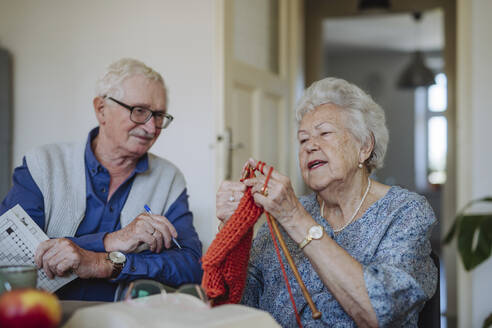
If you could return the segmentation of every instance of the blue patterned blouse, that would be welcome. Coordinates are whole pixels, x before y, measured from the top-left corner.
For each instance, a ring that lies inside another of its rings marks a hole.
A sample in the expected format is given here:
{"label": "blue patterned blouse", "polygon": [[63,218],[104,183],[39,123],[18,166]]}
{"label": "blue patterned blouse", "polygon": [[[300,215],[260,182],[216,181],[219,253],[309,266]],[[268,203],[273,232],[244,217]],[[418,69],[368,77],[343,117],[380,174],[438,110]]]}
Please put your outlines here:
{"label": "blue patterned blouse", "polygon": [[[424,197],[396,186],[390,188],[386,195],[376,202],[357,220],[335,235],[331,227],[320,215],[320,209],[315,194],[301,197],[300,202],[316,221],[324,227],[326,233],[358,261],[362,264],[366,288],[380,327],[417,327],[418,315],[426,300],[432,296],[436,288],[437,280],[437,269],[429,255],[431,250],[429,239],[433,225],[436,221],[433,211]],[[284,327],[298,327],[268,228],[265,223],[259,230],[254,240],[251,252],[247,282],[241,303],[267,311]],[[322,316],[318,321],[311,318],[312,314],[292,273],[284,256],[284,261],[294,297],[304,327],[356,327],[354,322],[343,309],[320,279],[307,258],[292,239],[283,231],[285,241],[307,288]]]}

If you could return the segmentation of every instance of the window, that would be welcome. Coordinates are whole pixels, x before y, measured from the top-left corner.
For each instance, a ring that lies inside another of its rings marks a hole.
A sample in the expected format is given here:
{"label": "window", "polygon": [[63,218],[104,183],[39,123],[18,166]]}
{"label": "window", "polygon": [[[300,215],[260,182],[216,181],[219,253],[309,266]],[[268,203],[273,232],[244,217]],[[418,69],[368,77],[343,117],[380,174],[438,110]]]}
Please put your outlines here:
{"label": "window", "polygon": [[446,180],[446,164],[447,142],[447,120],[445,116],[445,112],[447,108],[447,80],[445,74],[441,73],[435,77],[436,83],[428,88],[428,113],[427,128],[428,132],[427,149],[428,167],[427,178],[429,183],[434,185],[439,184],[444,184]]}
{"label": "window", "polygon": [[435,84],[427,88],[423,87],[417,89],[415,94],[416,114],[415,140],[416,150],[415,165],[416,163],[416,182],[418,190],[425,190],[432,185],[440,185],[445,183],[446,179],[447,130],[447,121],[446,117],[447,101],[447,81],[445,73],[439,73],[435,78]]}

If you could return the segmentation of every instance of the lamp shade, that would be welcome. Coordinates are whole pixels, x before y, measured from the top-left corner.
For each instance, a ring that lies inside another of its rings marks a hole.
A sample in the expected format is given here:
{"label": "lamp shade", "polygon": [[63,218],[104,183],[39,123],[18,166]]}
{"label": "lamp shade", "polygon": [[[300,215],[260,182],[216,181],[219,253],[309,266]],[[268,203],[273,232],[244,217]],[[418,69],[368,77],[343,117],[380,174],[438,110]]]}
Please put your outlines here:
{"label": "lamp shade", "polygon": [[398,87],[403,88],[414,88],[422,86],[429,86],[435,83],[434,74],[425,64],[423,56],[420,51],[416,51],[413,55],[411,60],[409,64],[403,71],[398,81]]}
{"label": "lamp shade", "polygon": [[361,10],[388,10],[390,6],[389,0],[360,0],[359,2],[358,9]]}

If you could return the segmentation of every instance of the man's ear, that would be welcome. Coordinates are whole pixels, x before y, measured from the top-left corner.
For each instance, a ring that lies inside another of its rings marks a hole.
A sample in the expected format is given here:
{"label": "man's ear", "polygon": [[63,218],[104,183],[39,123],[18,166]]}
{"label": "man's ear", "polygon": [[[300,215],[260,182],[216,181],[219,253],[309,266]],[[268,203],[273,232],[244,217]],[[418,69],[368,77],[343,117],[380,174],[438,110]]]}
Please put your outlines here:
{"label": "man's ear", "polygon": [[369,138],[367,138],[361,147],[359,157],[359,161],[360,163],[364,163],[368,160],[372,153],[374,149],[375,145],[375,139],[373,134],[371,133]]}
{"label": "man's ear", "polygon": [[100,125],[104,125],[105,121],[106,121],[105,116],[105,108],[106,104],[105,100],[101,97],[95,97],[93,100],[93,105],[96,116],[97,119]]}

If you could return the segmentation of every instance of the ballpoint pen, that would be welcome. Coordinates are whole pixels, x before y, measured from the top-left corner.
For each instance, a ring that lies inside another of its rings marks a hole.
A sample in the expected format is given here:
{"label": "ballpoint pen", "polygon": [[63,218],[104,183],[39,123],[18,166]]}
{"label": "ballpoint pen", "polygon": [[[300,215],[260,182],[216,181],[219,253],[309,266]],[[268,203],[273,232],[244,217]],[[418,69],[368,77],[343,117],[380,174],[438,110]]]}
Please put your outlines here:
{"label": "ballpoint pen", "polygon": [[[149,214],[153,214],[150,208],[146,203],[144,206],[145,211]],[[178,242],[174,237],[170,237],[172,238],[172,240],[176,246],[180,249],[182,248]]]}

